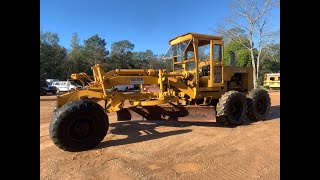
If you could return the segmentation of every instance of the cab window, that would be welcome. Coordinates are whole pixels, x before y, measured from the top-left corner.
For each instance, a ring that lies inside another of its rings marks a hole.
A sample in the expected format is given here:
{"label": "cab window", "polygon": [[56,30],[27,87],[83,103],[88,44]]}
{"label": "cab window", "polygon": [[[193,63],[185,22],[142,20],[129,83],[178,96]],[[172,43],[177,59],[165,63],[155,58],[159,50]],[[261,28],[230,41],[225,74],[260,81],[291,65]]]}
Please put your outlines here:
{"label": "cab window", "polygon": [[199,61],[205,61],[210,60],[210,41],[206,40],[199,40],[198,53]]}
{"label": "cab window", "polygon": [[222,60],[222,46],[219,44],[214,44],[214,61],[217,61],[218,62]]}

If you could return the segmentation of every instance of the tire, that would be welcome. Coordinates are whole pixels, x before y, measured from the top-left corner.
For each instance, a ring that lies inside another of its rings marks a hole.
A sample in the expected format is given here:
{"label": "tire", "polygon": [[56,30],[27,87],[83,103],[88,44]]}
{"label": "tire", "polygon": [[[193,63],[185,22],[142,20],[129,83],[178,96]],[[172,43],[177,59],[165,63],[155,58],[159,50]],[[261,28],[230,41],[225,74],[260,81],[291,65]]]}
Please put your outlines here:
{"label": "tire", "polygon": [[40,96],[43,96],[47,94],[46,90],[42,88],[40,88]]}
{"label": "tire", "polygon": [[216,119],[218,123],[220,123],[224,125],[238,125],[243,124],[246,120],[246,100],[244,96],[239,92],[235,91],[228,91],[220,97],[218,104],[217,102],[216,112],[217,110],[217,115]]}
{"label": "tire", "polygon": [[247,110],[246,114],[248,119],[251,121],[256,122],[254,121],[264,120],[268,114],[270,110],[271,102],[270,96],[269,96],[268,92],[262,89],[252,89],[247,96]]}
{"label": "tire", "polygon": [[60,149],[73,152],[86,150],[94,147],[100,143],[103,140],[107,133],[109,124],[108,117],[101,106],[94,102],[87,99],[82,99],[84,100],[79,100],[68,103],[56,110],[53,114],[53,118],[50,124],[49,129],[50,137],[55,145],[59,147]]}
{"label": "tire", "polygon": [[50,92],[54,95],[57,94],[57,90],[54,90]]}

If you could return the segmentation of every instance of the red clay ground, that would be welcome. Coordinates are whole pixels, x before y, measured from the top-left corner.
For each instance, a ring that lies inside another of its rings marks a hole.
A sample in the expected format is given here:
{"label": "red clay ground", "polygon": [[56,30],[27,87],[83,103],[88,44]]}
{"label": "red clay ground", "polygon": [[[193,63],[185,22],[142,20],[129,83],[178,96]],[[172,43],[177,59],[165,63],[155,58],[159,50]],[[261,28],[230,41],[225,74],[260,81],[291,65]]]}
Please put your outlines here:
{"label": "red clay ground", "polygon": [[272,100],[271,111],[266,121],[262,121],[232,128],[226,127],[219,127],[215,122],[205,123],[163,122],[155,121],[151,122],[139,121],[116,122],[114,114],[109,115],[110,127],[107,135],[97,148],[88,151],[72,153],[63,151],[56,147],[50,139],[48,130],[51,119],[52,109],[55,103],[55,96],[40,96],[40,179],[47,179],[113,179],[117,180],[140,179],[252,179],[280,179],[280,92],[269,92]]}

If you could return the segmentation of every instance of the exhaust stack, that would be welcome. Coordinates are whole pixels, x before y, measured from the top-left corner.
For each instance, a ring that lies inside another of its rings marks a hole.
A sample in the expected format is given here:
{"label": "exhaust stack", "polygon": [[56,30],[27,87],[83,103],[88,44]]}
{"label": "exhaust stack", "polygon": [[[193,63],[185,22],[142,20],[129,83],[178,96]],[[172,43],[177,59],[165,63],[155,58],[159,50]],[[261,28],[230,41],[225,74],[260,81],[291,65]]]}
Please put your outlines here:
{"label": "exhaust stack", "polygon": [[232,51],[230,51],[230,66],[235,66],[236,64],[235,53]]}

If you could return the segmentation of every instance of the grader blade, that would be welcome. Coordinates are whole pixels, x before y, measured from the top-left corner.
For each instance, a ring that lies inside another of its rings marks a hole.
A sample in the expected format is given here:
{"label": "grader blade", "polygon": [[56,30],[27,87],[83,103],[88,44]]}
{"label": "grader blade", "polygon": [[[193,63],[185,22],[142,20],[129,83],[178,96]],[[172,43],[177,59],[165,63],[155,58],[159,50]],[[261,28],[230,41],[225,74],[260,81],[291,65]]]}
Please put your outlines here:
{"label": "grader blade", "polygon": [[117,111],[117,117],[118,121],[137,120],[160,120],[179,121],[202,122],[215,121],[215,117],[216,113],[215,111],[215,107],[188,106],[186,107],[182,106],[178,107],[178,106],[174,107],[154,106],[144,106],[140,108],[135,107],[125,108],[124,108],[119,111]]}

